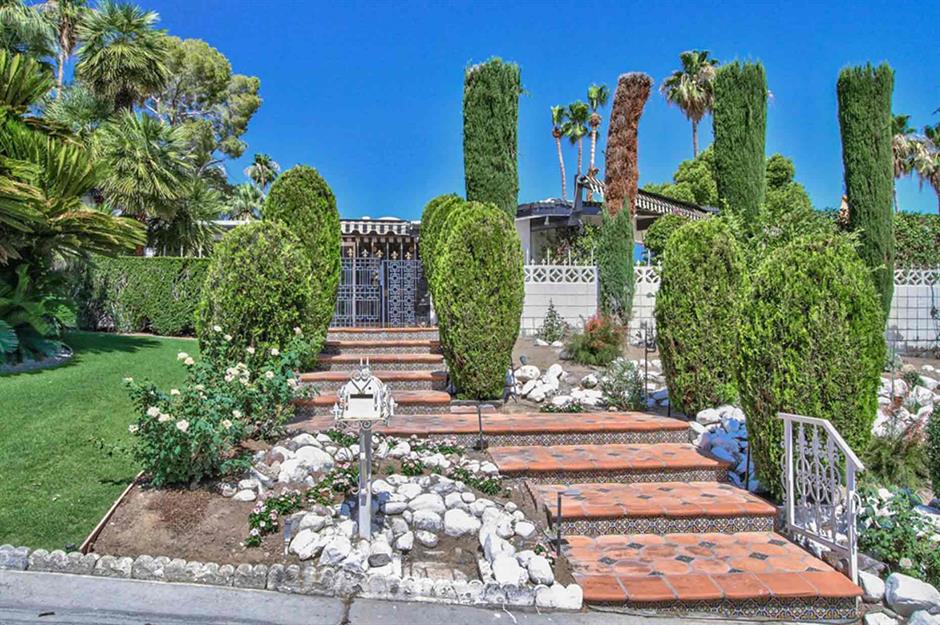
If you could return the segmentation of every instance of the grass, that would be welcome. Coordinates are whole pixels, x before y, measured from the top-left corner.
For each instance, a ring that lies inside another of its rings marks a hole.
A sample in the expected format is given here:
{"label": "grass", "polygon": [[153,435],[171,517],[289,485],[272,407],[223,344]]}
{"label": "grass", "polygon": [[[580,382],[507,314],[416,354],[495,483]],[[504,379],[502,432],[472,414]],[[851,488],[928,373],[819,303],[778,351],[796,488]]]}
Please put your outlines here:
{"label": "grass", "polygon": [[[185,371],[175,358],[178,351],[197,352],[197,344],[190,340],[75,332],[65,339],[76,353],[68,364],[49,370],[0,376],[0,543],[51,549],[80,544],[139,470],[126,453],[108,453],[114,444],[128,447],[131,437],[126,427],[134,420],[132,406],[122,386],[123,377],[148,378],[165,387],[183,382]],[[94,439],[104,441],[103,450]]]}

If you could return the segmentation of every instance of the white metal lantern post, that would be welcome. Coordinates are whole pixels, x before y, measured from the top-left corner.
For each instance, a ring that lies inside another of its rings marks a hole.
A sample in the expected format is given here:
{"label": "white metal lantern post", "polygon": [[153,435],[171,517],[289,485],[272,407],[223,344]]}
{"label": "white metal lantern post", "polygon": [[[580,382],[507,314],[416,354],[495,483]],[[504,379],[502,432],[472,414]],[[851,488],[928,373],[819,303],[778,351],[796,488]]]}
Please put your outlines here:
{"label": "white metal lantern post", "polygon": [[359,476],[358,499],[358,525],[360,538],[368,540],[371,536],[371,483],[372,461],[372,426],[378,422],[387,424],[390,417],[394,415],[395,403],[387,386],[371,373],[368,362],[363,365],[360,361],[360,369],[353,373],[350,380],[339,390],[338,399],[332,410],[336,422],[359,423]]}

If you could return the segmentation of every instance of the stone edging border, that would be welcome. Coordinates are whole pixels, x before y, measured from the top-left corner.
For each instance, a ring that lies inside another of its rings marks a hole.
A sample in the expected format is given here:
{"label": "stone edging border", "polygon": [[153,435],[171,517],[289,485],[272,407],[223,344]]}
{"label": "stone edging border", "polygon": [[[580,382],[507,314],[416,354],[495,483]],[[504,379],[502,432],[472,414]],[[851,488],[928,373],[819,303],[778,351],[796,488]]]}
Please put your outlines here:
{"label": "stone edging border", "polygon": [[464,581],[449,581],[424,578],[373,575],[367,576],[331,567],[317,567],[311,564],[272,565],[243,563],[238,565],[209,563],[159,556],[141,555],[134,558],[57,550],[51,551],[0,544],[0,570],[34,571],[116,578],[198,584],[346,598],[357,596],[373,599],[443,603],[483,607],[525,607],[545,609],[576,610],[581,609],[581,592],[575,605],[570,595],[573,584],[567,589],[560,583],[552,586],[520,587],[476,580]]}

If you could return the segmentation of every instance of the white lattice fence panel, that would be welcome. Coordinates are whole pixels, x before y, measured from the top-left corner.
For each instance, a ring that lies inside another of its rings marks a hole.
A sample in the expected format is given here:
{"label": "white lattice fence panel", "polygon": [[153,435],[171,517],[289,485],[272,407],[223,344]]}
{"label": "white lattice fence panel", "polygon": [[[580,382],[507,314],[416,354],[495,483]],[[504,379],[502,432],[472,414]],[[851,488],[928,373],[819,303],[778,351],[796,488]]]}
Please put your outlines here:
{"label": "white lattice fence panel", "polygon": [[588,265],[525,265],[525,283],[592,284],[597,281],[596,267]]}
{"label": "white lattice fence panel", "polygon": [[932,286],[940,284],[940,268],[929,268],[925,269],[909,268],[903,269],[895,269],[895,277],[894,281],[896,286]]}

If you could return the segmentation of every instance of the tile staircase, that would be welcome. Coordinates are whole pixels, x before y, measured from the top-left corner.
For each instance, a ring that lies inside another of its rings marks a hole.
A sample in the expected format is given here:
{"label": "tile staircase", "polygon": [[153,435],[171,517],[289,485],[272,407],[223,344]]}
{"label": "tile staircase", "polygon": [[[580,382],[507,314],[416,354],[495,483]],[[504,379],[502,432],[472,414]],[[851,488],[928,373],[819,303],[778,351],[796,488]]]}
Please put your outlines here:
{"label": "tile staircase", "polygon": [[[686,421],[638,412],[601,412],[576,414],[483,414],[482,427],[492,459],[505,477],[525,480],[536,504],[541,507],[552,530],[562,529],[564,554],[588,604],[672,614],[712,614],[722,617],[761,617],[786,620],[857,620],[861,590],[843,575],[774,531],[777,508],[759,497],[726,483],[727,464],[703,454],[689,443]],[[398,418],[377,430],[394,436],[448,436],[467,446],[479,438],[481,421],[475,412],[457,413],[443,388],[446,378],[434,328],[386,329],[333,329],[319,364],[321,370],[304,374],[303,381],[316,384],[323,394],[299,406],[297,427],[311,431],[331,428],[335,391],[362,359],[368,358],[376,374],[391,386],[399,405]],[[558,514],[558,494],[562,493],[560,518]]]}

